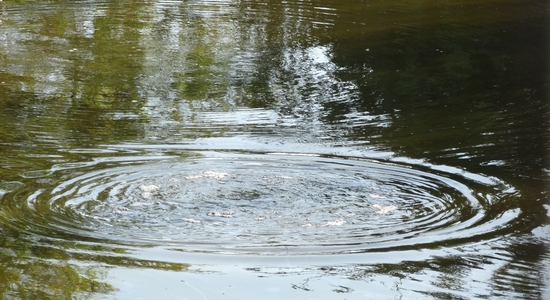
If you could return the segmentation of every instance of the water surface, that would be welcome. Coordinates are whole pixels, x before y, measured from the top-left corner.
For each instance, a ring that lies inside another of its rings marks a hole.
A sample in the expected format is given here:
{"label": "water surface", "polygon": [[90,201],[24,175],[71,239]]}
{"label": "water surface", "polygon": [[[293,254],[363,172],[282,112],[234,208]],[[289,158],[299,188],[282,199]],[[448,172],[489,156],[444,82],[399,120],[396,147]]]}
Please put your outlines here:
{"label": "water surface", "polygon": [[75,298],[120,299],[156,298],[175,299],[283,299],[550,299],[550,232],[548,108],[548,5],[543,1],[426,2],[342,1],[8,1],[0,2],[0,285],[3,299],[71,299]]}

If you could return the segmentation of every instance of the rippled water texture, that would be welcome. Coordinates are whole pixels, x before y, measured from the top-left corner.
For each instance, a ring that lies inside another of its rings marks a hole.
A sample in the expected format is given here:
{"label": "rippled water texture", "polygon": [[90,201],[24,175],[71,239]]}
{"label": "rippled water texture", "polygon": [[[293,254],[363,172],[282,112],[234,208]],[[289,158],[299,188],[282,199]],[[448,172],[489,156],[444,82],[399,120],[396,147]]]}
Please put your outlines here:
{"label": "rippled water texture", "polygon": [[550,299],[550,247],[548,55],[548,3],[538,0],[431,1],[237,1],[0,1],[0,299],[538,299]]}
{"label": "rippled water texture", "polygon": [[311,254],[361,252],[373,250],[432,247],[443,242],[455,243],[484,234],[494,234],[513,219],[514,214],[505,214],[495,217],[487,216],[494,202],[503,202],[508,188],[493,178],[480,177],[481,183],[458,175],[417,170],[409,166],[357,159],[313,155],[205,153],[196,158],[139,157],[108,159],[63,170],[58,173],[84,174],[76,177],[62,176],[65,180],[48,189],[18,191],[4,206],[15,213],[7,218],[13,223],[30,225],[40,233],[41,225],[56,228],[60,233],[97,239],[106,238],[114,242],[140,243],[149,242],[182,247],[187,250],[268,253],[280,253],[277,247],[291,248],[293,252]]}

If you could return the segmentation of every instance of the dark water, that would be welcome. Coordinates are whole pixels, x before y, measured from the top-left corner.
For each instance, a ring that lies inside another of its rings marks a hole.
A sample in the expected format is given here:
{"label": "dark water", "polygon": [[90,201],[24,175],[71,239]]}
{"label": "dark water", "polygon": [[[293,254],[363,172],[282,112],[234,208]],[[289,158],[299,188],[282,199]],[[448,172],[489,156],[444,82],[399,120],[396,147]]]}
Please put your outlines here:
{"label": "dark water", "polygon": [[6,1],[0,2],[0,292],[3,299],[533,299],[550,299],[550,218],[548,4],[544,1],[303,1]]}

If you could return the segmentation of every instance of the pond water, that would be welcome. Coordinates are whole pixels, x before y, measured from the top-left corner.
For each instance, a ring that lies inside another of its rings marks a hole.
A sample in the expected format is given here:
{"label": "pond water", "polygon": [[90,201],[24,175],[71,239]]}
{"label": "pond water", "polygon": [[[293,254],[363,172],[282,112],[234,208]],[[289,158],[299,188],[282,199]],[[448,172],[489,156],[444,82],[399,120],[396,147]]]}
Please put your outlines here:
{"label": "pond water", "polygon": [[340,0],[284,1],[227,0],[209,1],[4,1],[0,5],[0,293],[3,299],[542,299],[550,299],[550,145],[548,4],[543,0],[423,1]]}

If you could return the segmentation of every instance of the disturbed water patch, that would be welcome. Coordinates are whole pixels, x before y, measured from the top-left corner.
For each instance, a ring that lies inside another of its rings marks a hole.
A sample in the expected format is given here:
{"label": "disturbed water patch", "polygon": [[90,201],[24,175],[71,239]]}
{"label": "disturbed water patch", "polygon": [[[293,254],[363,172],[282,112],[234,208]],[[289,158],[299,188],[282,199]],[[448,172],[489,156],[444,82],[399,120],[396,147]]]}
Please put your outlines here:
{"label": "disturbed water patch", "polygon": [[55,167],[58,180],[54,185],[38,189],[23,188],[5,196],[2,217],[8,222],[32,232],[50,236],[69,235],[84,239],[106,239],[115,243],[152,244],[176,247],[189,251],[252,253],[275,253],[290,249],[294,253],[343,253],[429,247],[487,237],[505,227],[517,215],[513,211],[490,214],[493,205],[506,196],[507,185],[491,178],[475,181],[459,175],[413,165],[347,157],[278,153],[206,152],[190,157],[145,156],[104,158],[94,163]]}

